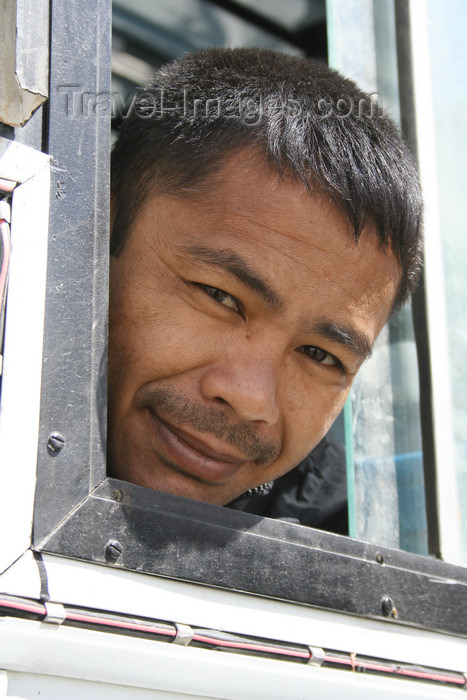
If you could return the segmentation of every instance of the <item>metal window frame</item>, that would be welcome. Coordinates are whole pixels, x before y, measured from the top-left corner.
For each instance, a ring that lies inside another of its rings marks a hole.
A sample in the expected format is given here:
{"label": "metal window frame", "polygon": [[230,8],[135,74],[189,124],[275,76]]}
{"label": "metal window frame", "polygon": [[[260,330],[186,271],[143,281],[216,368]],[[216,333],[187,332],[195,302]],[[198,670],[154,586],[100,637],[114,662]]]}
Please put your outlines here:
{"label": "metal window frame", "polygon": [[53,156],[50,204],[49,254],[42,377],[42,396],[38,451],[33,550],[52,554],[279,599],[467,636],[467,570],[435,560],[372,545],[327,533],[162,494],[105,477],[105,357],[106,343],[108,160],[110,141],[110,114],[101,108],[110,92],[110,3],[106,0],[82,0],[78,3],[52,3],[50,93],[48,108],[49,150]]}

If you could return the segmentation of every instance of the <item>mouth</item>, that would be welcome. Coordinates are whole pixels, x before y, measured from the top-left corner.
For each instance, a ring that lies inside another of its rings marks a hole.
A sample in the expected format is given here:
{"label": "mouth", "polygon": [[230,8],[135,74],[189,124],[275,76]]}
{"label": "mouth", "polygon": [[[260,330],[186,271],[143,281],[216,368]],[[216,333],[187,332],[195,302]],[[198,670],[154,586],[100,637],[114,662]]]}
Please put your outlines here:
{"label": "mouth", "polygon": [[194,436],[177,426],[172,425],[158,416],[153,410],[149,409],[149,414],[154,436],[152,446],[159,460],[165,465],[183,474],[203,483],[211,485],[220,485],[226,482],[238,472],[248,459],[231,453],[222,449],[220,450]]}

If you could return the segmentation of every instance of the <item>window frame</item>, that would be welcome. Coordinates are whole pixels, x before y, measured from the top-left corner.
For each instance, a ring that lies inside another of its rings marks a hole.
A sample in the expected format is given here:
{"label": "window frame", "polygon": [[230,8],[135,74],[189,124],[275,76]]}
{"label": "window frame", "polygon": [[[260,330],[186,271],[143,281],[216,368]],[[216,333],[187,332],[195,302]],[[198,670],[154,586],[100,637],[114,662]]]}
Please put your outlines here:
{"label": "window frame", "polygon": [[[467,569],[439,561],[315,530],[163,494],[106,477],[105,457],[105,394],[107,295],[110,115],[110,1],[88,0],[77,5],[52,3],[51,34],[50,95],[48,106],[48,149],[52,156],[49,244],[36,497],[32,547],[36,551],[263,596],[462,635],[467,635],[467,614],[463,612],[467,589]],[[81,45],[86,36],[86,51]]]}
{"label": "window frame", "polygon": [[8,138],[0,137],[0,177],[14,185],[11,195],[11,238],[12,250],[7,288],[2,375],[0,379],[0,464],[4,467],[0,472],[0,489],[5,498],[0,513],[0,531],[2,535],[0,551],[0,574],[29,546],[33,510],[41,384],[42,350],[48,229],[48,196],[50,188],[50,158],[45,154]]}

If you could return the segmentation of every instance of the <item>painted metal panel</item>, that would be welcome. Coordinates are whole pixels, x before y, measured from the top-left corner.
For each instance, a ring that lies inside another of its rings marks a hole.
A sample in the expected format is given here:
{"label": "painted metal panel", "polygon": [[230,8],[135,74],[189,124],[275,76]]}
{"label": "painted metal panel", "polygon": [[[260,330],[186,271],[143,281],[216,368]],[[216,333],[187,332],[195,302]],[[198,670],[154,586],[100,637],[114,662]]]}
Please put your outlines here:
{"label": "painted metal panel", "polygon": [[48,204],[50,185],[49,157],[30,148],[1,139],[0,146],[0,177],[21,182],[13,192],[11,235],[12,245],[5,325],[5,335],[0,418],[0,572],[20,556],[30,545],[34,496],[40,400],[48,224]]}

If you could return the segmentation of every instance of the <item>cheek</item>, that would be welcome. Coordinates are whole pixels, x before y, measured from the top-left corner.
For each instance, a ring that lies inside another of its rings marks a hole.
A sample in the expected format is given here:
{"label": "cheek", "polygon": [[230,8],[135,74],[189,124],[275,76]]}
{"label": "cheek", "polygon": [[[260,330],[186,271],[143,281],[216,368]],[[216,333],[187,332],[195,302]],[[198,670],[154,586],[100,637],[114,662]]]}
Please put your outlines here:
{"label": "cheek", "polygon": [[213,322],[200,313],[196,313],[189,305],[183,303],[174,295],[165,297],[156,312],[149,303],[126,305],[117,313],[112,313],[109,334],[109,372],[114,367],[119,367],[125,371],[125,383],[131,385],[133,391],[151,381],[176,375],[203,365],[221,356],[226,351],[226,339]]}

